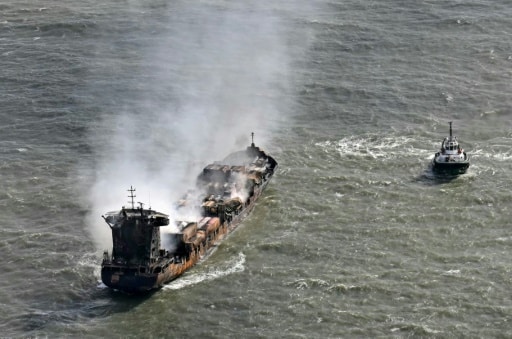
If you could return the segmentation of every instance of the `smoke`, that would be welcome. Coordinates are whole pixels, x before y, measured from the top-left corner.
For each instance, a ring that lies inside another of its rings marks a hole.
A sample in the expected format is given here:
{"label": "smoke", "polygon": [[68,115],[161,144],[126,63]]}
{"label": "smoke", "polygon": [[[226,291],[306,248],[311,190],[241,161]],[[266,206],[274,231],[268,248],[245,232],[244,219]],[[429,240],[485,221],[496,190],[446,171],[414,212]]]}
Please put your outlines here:
{"label": "smoke", "polygon": [[240,4],[230,5],[243,7],[231,8],[202,4],[198,7],[186,2],[171,9],[165,20],[156,21],[143,48],[136,53],[143,55],[137,71],[140,77],[141,96],[134,107],[126,107],[113,115],[103,117],[100,129],[90,137],[104,141],[96,144],[94,151],[98,160],[95,166],[95,179],[89,188],[89,201],[90,211],[87,221],[98,249],[111,247],[111,235],[108,226],[101,223],[99,216],[107,211],[120,209],[122,205],[129,206],[127,189],[132,185],[137,189],[135,201],[140,201],[158,211],[175,216],[174,204],[187,190],[194,187],[196,178],[203,166],[215,160],[220,160],[233,151],[243,149],[251,143],[250,133],[255,132],[257,145],[266,145],[276,122],[282,119],[283,93],[287,91],[289,76],[289,59],[284,26],[280,18],[271,11],[257,7],[245,8]]}
{"label": "smoke", "polygon": [[249,197],[249,193],[246,188],[247,176],[246,174],[233,173],[232,175],[233,177],[234,187],[232,191],[231,192],[231,197],[229,198],[238,198],[244,203],[246,202]]}

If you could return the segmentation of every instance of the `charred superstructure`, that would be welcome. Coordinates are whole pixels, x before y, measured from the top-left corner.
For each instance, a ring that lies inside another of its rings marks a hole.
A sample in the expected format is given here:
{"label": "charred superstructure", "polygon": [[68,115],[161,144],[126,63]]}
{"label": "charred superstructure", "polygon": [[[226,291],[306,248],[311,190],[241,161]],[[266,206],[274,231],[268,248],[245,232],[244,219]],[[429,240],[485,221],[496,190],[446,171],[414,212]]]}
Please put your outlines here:
{"label": "charred superstructure", "polygon": [[[246,150],[231,154],[221,162],[210,164],[204,168],[197,178],[197,188],[188,193],[177,205],[177,210],[199,210],[199,217],[192,221],[185,217],[176,216],[177,221],[173,232],[162,232],[162,240],[160,227],[169,226],[169,216],[149,209],[144,209],[141,203],[137,208],[134,204],[135,189],[130,188],[131,208],[123,208],[119,211],[107,213],[103,218],[112,230],[113,247],[111,253],[105,250],[102,265],[101,276],[104,284],[112,288],[130,293],[143,292],[158,288],[176,278],[196,263],[227,234],[234,230],[253,208],[257,200],[274,174],[277,164],[275,160],[252,143]],[[164,249],[161,243],[171,244]]]}

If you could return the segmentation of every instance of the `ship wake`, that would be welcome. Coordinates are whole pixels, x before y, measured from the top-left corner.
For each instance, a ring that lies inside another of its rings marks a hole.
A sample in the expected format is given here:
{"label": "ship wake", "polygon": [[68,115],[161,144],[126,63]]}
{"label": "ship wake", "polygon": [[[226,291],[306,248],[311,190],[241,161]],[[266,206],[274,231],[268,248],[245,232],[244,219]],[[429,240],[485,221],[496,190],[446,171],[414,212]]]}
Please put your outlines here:
{"label": "ship wake", "polygon": [[[172,282],[164,286],[163,289],[175,290],[179,290],[199,283],[211,281],[236,273],[243,272],[245,269],[245,265],[246,259],[244,254],[240,252],[237,257],[235,257],[219,266],[213,267],[206,272],[190,272],[184,275],[179,279]],[[197,266],[201,268],[201,265]]]}

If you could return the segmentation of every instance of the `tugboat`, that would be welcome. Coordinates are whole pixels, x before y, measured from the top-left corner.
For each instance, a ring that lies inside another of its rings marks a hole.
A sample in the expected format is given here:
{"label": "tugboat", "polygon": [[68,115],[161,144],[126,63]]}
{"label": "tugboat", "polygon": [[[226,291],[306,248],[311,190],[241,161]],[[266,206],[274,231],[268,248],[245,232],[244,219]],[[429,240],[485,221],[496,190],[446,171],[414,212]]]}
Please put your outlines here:
{"label": "tugboat", "polygon": [[441,150],[435,154],[432,163],[433,172],[440,174],[456,175],[463,174],[466,172],[470,165],[469,157],[465,151],[460,146],[456,137],[453,136],[452,129],[452,122],[449,122],[449,137],[447,137],[442,141]]}
{"label": "tugboat", "polygon": [[130,186],[131,207],[108,213],[102,216],[112,231],[113,247],[111,252],[104,251],[101,269],[101,278],[103,283],[110,288],[131,294],[148,292],[159,288],[178,277],[204,257],[228,234],[232,232],[250,212],[272,177],[277,167],[277,162],[254,144],[254,133],[252,133],[252,143],[246,150],[232,153],[222,161],[207,165],[198,176],[196,190],[191,191],[176,204],[177,212],[185,208],[188,212],[192,209],[198,211],[198,217],[193,220],[181,220],[177,215],[175,232],[160,233],[160,228],[170,224],[168,215],[150,209],[144,209],[141,202],[139,207],[134,205],[135,189]]}

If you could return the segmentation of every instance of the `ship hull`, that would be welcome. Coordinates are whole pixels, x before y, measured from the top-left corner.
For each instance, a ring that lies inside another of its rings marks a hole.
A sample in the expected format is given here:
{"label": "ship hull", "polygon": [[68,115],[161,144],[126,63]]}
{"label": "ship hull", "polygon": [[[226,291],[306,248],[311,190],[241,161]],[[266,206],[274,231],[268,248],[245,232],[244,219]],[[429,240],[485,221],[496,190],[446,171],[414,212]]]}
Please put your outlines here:
{"label": "ship hull", "polygon": [[132,269],[121,266],[103,265],[101,273],[102,282],[107,286],[113,289],[121,291],[130,294],[134,294],[145,293],[159,288],[177,278],[198,261],[199,256],[191,257],[178,263],[170,263],[164,271],[159,273],[147,274],[136,272]]}
{"label": "ship hull", "polygon": [[[110,288],[131,294],[145,293],[162,287],[180,276],[211,253],[216,246],[238,227],[254,208],[258,200],[270,181],[277,167],[277,162],[252,145],[247,152],[250,156],[258,155],[267,159],[267,170],[263,170],[263,175],[259,179],[258,184],[254,187],[251,195],[243,202],[242,206],[236,213],[224,214],[219,213],[212,216],[205,216],[206,219],[216,219],[218,227],[206,229],[207,235],[203,238],[181,239],[184,250],[179,253],[169,253],[163,249],[159,250],[162,254],[154,259],[150,265],[131,266],[117,262],[106,253],[102,264],[101,277],[103,283]],[[231,157],[236,159],[243,152],[238,152],[227,157],[225,161]]]}
{"label": "ship hull", "polygon": [[209,242],[200,246],[199,251],[191,254],[188,258],[184,258],[178,263],[170,261],[166,270],[157,274],[148,274],[140,273],[140,269],[136,267],[128,267],[120,265],[106,264],[102,264],[101,276],[102,282],[110,288],[130,294],[134,294],[145,293],[162,287],[180,276],[209,254],[213,248],[226,238],[226,236],[233,232],[250,213],[254,208],[258,199],[261,195],[268,184],[270,178],[264,182],[259,190],[251,197],[242,211],[230,221],[226,221],[222,224]]}
{"label": "ship hull", "polygon": [[143,275],[136,273],[129,274],[129,269],[122,267],[115,268],[107,266],[103,266],[101,273],[101,278],[103,283],[107,286],[114,289],[123,291],[127,293],[138,293],[150,291],[158,286],[157,282],[159,279],[159,274]]}

